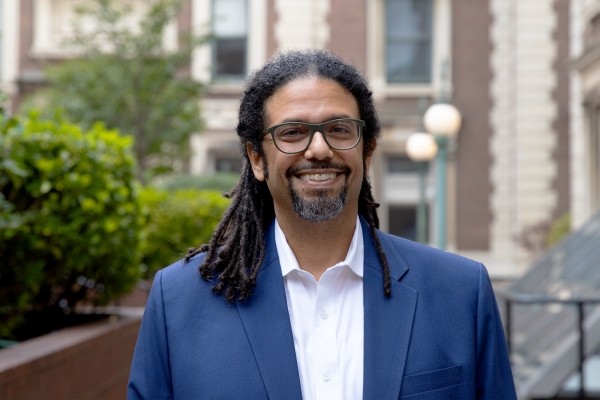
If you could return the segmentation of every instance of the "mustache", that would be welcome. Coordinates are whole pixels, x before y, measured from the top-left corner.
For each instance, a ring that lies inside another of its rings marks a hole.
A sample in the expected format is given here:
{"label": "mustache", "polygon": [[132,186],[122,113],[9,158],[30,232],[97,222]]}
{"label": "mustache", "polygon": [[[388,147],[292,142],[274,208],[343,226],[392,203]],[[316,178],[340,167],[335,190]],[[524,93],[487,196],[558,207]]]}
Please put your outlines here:
{"label": "mustache", "polygon": [[333,169],[338,170],[347,175],[350,173],[350,169],[346,165],[324,161],[314,161],[290,167],[286,172],[286,176],[288,179],[293,175],[297,174],[304,171],[316,169]]}

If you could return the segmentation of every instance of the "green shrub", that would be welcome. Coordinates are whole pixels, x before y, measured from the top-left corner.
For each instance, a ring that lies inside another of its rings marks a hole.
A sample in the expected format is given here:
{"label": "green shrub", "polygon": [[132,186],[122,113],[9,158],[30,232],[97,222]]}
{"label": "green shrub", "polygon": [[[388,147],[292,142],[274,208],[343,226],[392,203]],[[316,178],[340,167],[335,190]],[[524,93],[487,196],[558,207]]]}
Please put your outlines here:
{"label": "green shrub", "polygon": [[204,189],[217,190],[223,192],[229,192],[237,183],[241,175],[234,173],[218,172],[218,173],[206,175],[180,175],[164,179],[157,187],[171,191],[181,189]]}
{"label": "green shrub", "polygon": [[142,221],[134,183],[135,165],[130,149],[132,140],[97,124],[88,132],[82,132],[77,126],[66,123],[58,115],[51,121],[42,121],[33,113],[22,121],[0,117],[0,337],[10,338],[13,330],[22,322],[25,312],[64,312],[81,303],[103,304],[131,290],[139,276],[139,255],[137,249]]}
{"label": "green shrub", "polygon": [[189,247],[195,247],[208,242],[216,226],[229,205],[230,201],[222,196],[221,192],[208,190],[178,190],[171,192],[146,187],[140,194],[140,198],[147,221],[144,230],[144,236],[141,244],[142,260],[142,268],[147,278],[152,277],[156,271],[184,257]]}

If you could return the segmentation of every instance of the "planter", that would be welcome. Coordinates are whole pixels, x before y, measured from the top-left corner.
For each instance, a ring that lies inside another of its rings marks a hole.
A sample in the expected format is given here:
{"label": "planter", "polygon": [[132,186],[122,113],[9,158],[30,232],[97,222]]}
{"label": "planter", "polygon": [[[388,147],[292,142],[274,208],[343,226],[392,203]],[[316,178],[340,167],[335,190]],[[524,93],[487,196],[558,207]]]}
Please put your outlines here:
{"label": "planter", "polygon": [[68,328],[25,341],[14,346],[0,350],[0,399],[125,399],[130,366],[143,312],[143,307],[108,307],[99,311],[113,315],[107,319],[75,327]]}

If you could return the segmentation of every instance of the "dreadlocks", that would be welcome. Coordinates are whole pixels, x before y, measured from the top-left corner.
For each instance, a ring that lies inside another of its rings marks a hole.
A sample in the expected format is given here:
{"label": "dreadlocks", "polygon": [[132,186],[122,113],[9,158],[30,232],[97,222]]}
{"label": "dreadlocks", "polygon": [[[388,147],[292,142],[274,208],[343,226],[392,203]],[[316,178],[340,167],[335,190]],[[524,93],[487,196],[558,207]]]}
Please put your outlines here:
{"label": "dreadlocks", "polygon": [[[248,78],[239,108],[239,120],[236,130],[240,138],[241,152],[246,161],[239,183],[225,196],[232,199],[232,203],[216,229],[209,243],[188,251],[186,262],[199,253],[207,252],[199,268],[200,275],[207,281],[217,276],[219,280],[211,290],[224,296],[227,301],[242,301],[250,295],[265,255],[264,235],[274,217],[273,199],[265,182],[258,181],[254,176],[246,149],[246,143],[250,143],[254,151],[264,157],[261,141],[265,126],[264,103],[277,89],[296,79],[306,77],[316,77],[333,80],[349,91],[356,99],[361,119],[365,121],[363,155],[363,161],[374,151],[380,132],[380,127],[370,91],[364,79],[358,70],[325,50],[295,51],[279,54]],[[389,266],[376,231],[379,225],[376,209],[380,205],[374,201],[369,181],[365,172],[359,197],[359,213],[368,223],[383,269],[383,289],[386,296],[391,295]]]}

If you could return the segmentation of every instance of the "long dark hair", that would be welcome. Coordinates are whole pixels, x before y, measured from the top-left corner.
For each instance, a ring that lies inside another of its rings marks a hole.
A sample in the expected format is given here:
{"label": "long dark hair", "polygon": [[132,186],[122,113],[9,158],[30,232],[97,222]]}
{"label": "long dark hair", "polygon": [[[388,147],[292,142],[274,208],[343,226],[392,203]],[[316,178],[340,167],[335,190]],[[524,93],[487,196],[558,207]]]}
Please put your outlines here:
{"label": "long dark hair", "polygon": [[[206,280],[211,280],[216,276],[218,281],[212,290],[223,295],[227,301],[242,301],[250,295],[255,285],[259,270],[265,256],[265,246],[264,235],[274,217],[273,200],[265,182],[260,182],[254,177],[245,144],[249,142],[255,151],[264,156],[261,135],[265,128],[264,103],[277,89],[298,78],[313,76],[333,80],[349,91],[356,99],[361,119],[365,121],[363,153],[363,161],[374,152],[380,132],[380,127],[370,90],[365,80],[357,69],[324,49],[323,50],[295,51],[278,54],[260,69],[256,71],[247,79],[239,110],[239,120],[236,130],[240,139],[241,153],[247,160],[239,182],[226,197],[232,198],[232,203],[217,227],[209,243],[188,251],[186,262],[201,252],[207,253],[199,268],[200,275]],[[359,213],[368,223],[383,269],[383,291],[386,296],[391,295],[389,267],[376,232],[379,224],[376,208],[380,205],[374,201],[369,180],[365,172],[359,198]]]}

